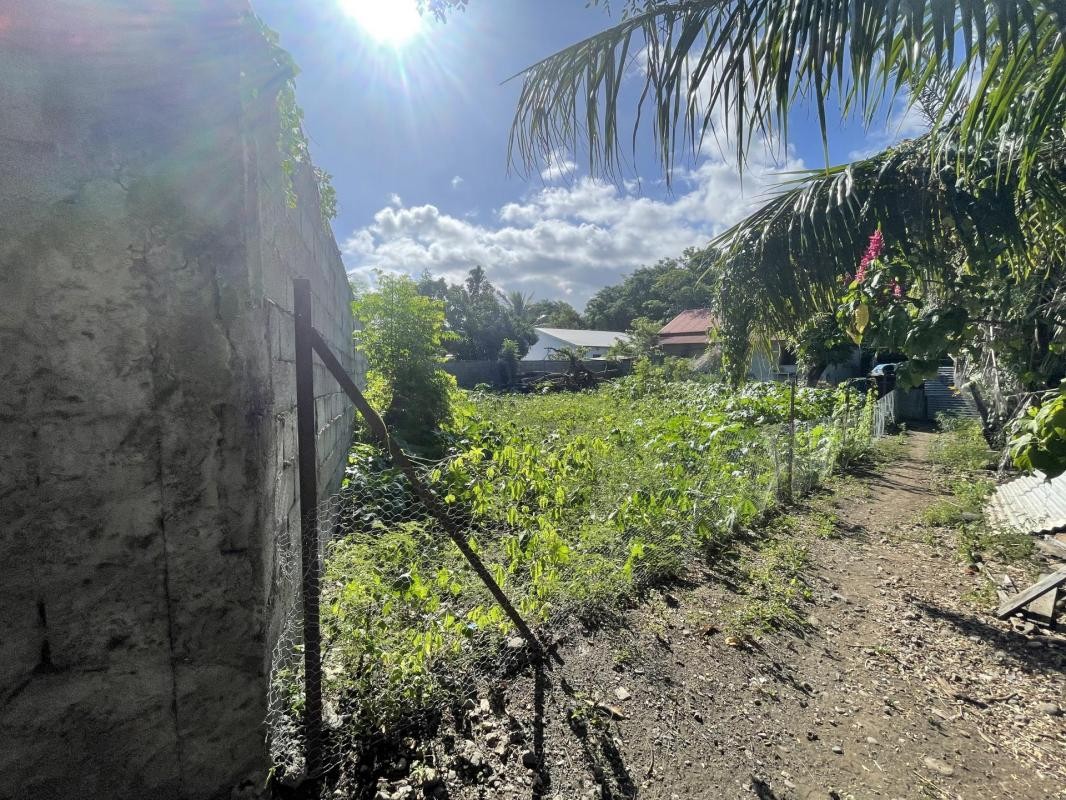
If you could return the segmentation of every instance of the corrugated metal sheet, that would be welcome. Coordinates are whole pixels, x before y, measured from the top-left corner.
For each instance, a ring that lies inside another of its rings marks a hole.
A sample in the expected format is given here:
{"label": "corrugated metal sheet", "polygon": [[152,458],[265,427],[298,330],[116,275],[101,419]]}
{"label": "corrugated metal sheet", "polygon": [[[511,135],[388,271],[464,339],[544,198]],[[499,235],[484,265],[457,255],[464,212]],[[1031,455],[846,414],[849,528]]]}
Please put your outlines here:
{"label": "corrugated metal sheet", "polygon": [[610,347],[620,341],[626,341],[630,338],[627,333],[621,332],[593,330],[561,329],[542,327],[536,327],[535,330],[538,334],[542,333],[560,340],[574,346],[591,347]]}
{"label": "corrugated metal sheet", "polygon": [[1040,472],[1030,476],[1025,476],[1000,486],[992,496],[987,507],[988,517],[993,524],[1032,534],[1049,534],[1066,530],[1066,473],[1048,482]]}
{"label": "corrugated metal sheet", "polygon": [[660,336],[659,343],[661,345],[700,344],[708,344],[709,338],[705,332],[704,334],[690,334],[680,335]]}
{"label": "corrugated metal sheet", "polygon": [[659,336],[668,336],[688,334],[696,334],[706,336],[709,329],[719,327],[719,323],[709,308],[685,310],[680,313],[659,331]]}

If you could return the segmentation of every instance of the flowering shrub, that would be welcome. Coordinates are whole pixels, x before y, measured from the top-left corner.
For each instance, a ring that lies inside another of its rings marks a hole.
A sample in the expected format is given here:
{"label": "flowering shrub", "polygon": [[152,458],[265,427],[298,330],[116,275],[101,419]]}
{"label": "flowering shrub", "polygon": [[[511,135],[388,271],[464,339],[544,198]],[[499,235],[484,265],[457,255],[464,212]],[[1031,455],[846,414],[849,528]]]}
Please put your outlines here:
{"label": "flowering shrub", "polygon": [[869,328],[890,336],[896,332],[905,332],[912,316],[913,304],[904,294],[905,265],[888,259],[885,255],[885,242],[882,232],[878,229],[870,236],[868,245],[861,258],[854,276],[844,276],[848,286],[838,310],[838,317],[842,327],[857,344],[861,343]]}

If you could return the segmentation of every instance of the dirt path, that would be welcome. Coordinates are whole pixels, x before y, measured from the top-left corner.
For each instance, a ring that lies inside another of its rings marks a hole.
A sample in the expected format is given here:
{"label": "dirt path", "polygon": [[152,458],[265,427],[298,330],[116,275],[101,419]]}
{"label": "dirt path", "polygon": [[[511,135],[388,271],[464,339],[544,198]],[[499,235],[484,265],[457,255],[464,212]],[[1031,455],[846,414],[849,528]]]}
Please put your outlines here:
{"label": "dirt path", "polygon": [[[911,433],[907,457],[843,482],[834,493],[813,500],[804,511],[822,520],[821,535],[798,523],[793,531],[777,532],[808,547],[807,598],[801,605],[799,622],[788,630],[739,642],[729,635],[729,622],[750,598],[732,593],[743,588],[733,560],[693,575],[688,586],[653,595],[626,614],[622,626],[573,632],[558,649],[564,663],[539,680],[523,674],[458,713],[455,729],[416,746],[405,757],[433,765],[428,783],[404,778],[381,784],[377,797],[498,798],[788,798],[1066,798],[1066,719],[1055,711],[1066,702],[1066,640],[1057,635],[1022,635],[964,598],[980,586],[981,577],[968,574],[948,545],[917,526],[919,513],[939,496],[925,455],[929,434]],[[528,769],[536,754],[543,754],[543,770]]]}

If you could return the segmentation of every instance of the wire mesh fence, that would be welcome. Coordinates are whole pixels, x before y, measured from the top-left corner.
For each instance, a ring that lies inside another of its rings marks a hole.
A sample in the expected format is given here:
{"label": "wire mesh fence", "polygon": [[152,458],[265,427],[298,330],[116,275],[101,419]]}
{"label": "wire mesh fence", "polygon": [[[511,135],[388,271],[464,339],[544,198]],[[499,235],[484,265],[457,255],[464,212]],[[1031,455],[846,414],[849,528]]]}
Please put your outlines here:
{"label": "wire mesh fence", "polygon": [[[376,745],[427,723],[449,703],[530,659],[530,652],[509,618],[406,477],[377,446],[357,444],[352,451],[344,488],[318,506],[318,535],[321,558],[321,660],[324,725],[317,741],[307,743],[301,721],[304,707],[301,603],[295,597],[273,657],[269,725],[273,759],[280,775],[305,775],[305,754],[314,752],[318,772],[351,763]],[[475,486],[488,475],[506,496],[498,502],[481,502],[476,492],[453,498],[448,475],[469,453],[416,464],[419,477],[439,493],[469,543],[525,620],[546,638],[579,616],[607,613],[646,587],[680,575],[718,541],[755,520],[781,500],[810,491],[868,443],[875,423],[875,406],[854,393],[825,417],[783,423],[725,427],[714,433],[713,452],[699,470],[692,463],[646,464],[627,474],[600,475],[578,489],[555,487],[562,496],[520,490],[491,472],[508,464],[481,456],[473,466],[464,462],[463,480]],[[680,471],[699,476],[695,480],[677,481]],[[565,458],[581,459],[581,453],[566,451]],[[697,445],[679,459],[701,452]],[[301,565],[287,565],[295,577]],[[511,468],[520,471],[520,453]]]}

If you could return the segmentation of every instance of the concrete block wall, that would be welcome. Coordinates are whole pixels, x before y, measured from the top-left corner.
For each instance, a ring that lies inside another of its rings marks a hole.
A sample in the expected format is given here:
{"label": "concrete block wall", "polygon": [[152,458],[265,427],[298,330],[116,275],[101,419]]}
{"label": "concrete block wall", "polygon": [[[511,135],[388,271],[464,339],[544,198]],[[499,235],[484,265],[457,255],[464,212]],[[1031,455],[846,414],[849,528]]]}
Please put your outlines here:
{"label": "concrete block wall", "polygon": [[[289,600],[282,567],[298,547],[291,278],[305,276],[313,283],[315,323],[355,375],[362,369],[351,352],[350,292],[335,241],[320,217],[309,166],[293,176],[299,203],[291,209],[285,199],[273,96],[282,81],[241,0],[8,0],[0,19],[0,351],[0,656],[0,798],[206,798],[226,795],[241,779],[263,780],[267,669],[281,610]],[[353,412],[321,367],[316,374],[321,494],[329,494],[342,476]]]}

